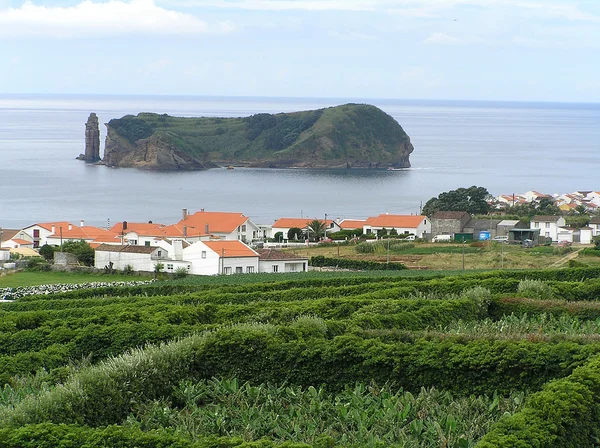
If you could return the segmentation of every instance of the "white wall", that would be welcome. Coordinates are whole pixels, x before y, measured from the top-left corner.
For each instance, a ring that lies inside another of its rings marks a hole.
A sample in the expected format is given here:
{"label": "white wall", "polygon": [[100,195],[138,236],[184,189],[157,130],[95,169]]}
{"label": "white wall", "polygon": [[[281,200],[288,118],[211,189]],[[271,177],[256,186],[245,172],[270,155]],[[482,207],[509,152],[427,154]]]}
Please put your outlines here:
{"label": "white wall", "polygon": [[197,242],[183,249],[183,259],[191,263],[190,273],[194,275],[218,275],[220,266],[219,259],[220,259],[219,255],[206,246],[203,242]]}
{"label": "white wall", "polygon": [[132,266],[134,271],[153,272],[155,264],[160,262],[160,263],[165,264],[165,260],[153,260],[150,253],[131,253],[119,252],[99,251],[95,251],[95,268],[102,269],[112,261],[114,269],[122,270],[128,265]]}
{"label": "white wall", "polygon": [[10,250],[8,250],[0,249],[0,261],[6,261],[10,260]]}
{"label": "white wall", "polygon": [[[303,259],[305,260],[299,259],[301,260],[289,260],[285,261],[281,260],[263,260],[259,261],[259,272],[264,273],[272,273],[276,272],[280,273],[289,272],[302,272],[306,270],[308,265],[308,259]],[[277,266],[277,271],[274,270],[273,266]]]}
{"label": "white wall", "polygon": [[558,241],[558,235],[559,227],[565,226],[565,220],[562,216],[555,222],[535,221],[531,220],[530,228],[535,229],[540,229],[540,236],[550,237],[554,241]]}

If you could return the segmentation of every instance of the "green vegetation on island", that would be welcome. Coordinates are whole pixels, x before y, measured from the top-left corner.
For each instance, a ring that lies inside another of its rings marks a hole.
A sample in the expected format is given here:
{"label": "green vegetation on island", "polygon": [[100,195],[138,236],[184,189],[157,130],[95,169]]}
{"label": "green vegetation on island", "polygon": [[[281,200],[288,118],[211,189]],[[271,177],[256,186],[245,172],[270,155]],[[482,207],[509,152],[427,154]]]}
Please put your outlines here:
{"label": "green vegetation on island", "polygon": [[186,118],[142,112],[136,116],[130,115],[109,121],[103,162],[110,166],[173,170],[182,169],[199,169],[225,165],[265,167],[360,168],[404,168],[410,166],[409,156],[413,149],[408,136],[393,118],[375,106],[360,104],[348,104],[324,109],[289,113],[269,114],[263,113],[241,118]]}

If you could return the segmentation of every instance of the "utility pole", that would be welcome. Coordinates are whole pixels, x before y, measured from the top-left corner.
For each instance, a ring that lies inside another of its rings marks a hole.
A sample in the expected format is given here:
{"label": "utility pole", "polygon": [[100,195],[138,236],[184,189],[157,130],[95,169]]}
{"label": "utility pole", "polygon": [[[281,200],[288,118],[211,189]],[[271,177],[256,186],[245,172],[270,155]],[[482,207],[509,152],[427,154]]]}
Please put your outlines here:
{"label": "utility pole", "polygon": [[389,266],[390,260],[390,239],[388,234],[387,241],[387,263]]}
{"label": "utility pole", "polygon": [[60,231],[60,246],[62,252],[63,240],[62,226],[59,227]]}
{"label": "utility pole", "polygon": [[327,213],[325,213],[324,230],[324,239],[328,238],[327,237]]}
{"label": "utility pole", "polygon": [[462,269],[464,272],[465,268],[465,239],[463,236],[462,247]]}

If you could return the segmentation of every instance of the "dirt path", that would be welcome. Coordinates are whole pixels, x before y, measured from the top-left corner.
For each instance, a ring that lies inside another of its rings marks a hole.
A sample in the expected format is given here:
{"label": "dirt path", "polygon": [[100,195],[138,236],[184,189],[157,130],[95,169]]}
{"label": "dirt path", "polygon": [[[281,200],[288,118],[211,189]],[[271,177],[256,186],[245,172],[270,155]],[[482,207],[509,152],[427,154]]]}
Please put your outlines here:
{"label": "dirt path", "polygon": [[569,253],[568,254],[551,265],[548,267],[553,268],[557,268],[562,266],[567,263],[571,260],[577,258],[579,252],[583,250],[583,248],[579,248]]}

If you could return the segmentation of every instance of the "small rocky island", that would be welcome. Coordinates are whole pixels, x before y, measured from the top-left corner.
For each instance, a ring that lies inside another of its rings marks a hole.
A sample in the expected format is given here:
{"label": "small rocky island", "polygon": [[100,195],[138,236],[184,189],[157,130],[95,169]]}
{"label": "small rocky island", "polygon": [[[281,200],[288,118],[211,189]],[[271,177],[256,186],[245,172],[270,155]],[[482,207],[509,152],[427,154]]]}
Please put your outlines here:
{"label": "small rocky island", "polygon": [[375,106],[360,104],[347,104],[323,109],[290,113],[270,114],[258,114],[241,118],[185,118],[149,113],[143,113],[110,120],[107,127],[103,164],[114,167],[131,167],[155,170],[195,170],[225,166],[288,168],[410,168],[409,154],[414,150],[409,137],[392,117]]}
{"label": "small rocky island", "polygon": [[80,154],[77,159],[90,163],[94,163],[100,161],[100,140],[99,121],[97,116],[95,113],[91,113],[85,125],[85,150],[84,154]]}

